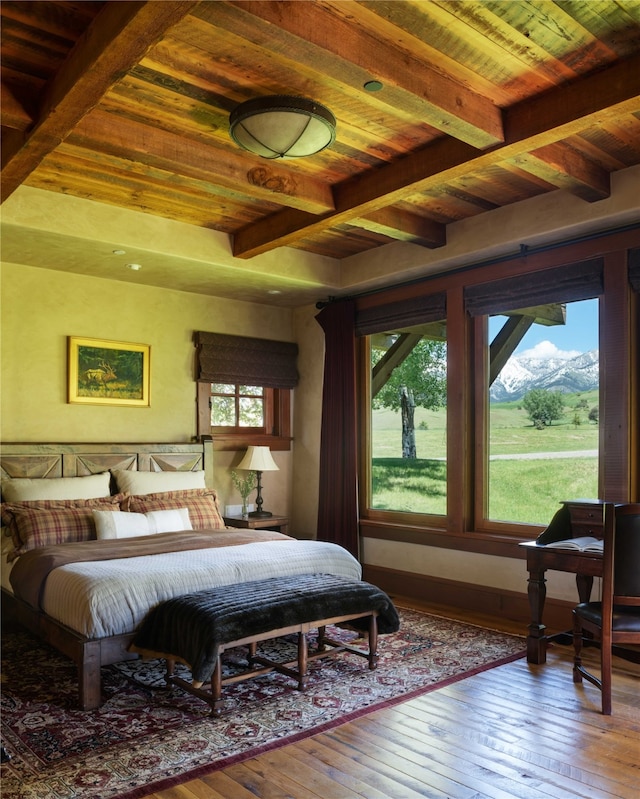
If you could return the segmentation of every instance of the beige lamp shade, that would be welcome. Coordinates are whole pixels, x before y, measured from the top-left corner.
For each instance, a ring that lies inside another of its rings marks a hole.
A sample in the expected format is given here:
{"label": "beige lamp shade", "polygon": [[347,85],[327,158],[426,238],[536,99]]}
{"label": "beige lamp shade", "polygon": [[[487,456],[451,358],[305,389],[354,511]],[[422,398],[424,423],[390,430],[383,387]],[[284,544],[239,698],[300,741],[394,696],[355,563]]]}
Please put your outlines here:
{"label": "beige lamp shade", "polygon": [[245,455],[238,466],[237,469],[256,471],[257,487],[256,503],[257,509],[249,513],[249,517],[258,518],[267,518],[273,515],[271,512],[263,510],[262,506],[263,504],[261,479],[263,471],[273,471],[279,469],[272,457],[268,446],[249,446]]}
{"label": "beige lamp shade", "polygon": [[238,469],[256,471],[274,471],[279,469],[272,457],[268,446],[249,446],[245,455],[240,463],[237,467]]}

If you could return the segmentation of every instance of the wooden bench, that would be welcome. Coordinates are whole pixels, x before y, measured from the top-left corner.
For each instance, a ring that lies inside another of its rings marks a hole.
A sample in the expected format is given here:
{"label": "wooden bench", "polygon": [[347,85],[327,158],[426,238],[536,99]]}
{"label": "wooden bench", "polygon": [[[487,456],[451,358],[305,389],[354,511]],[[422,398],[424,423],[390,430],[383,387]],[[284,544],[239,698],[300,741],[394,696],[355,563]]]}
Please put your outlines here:
{"label": "wooden bench", "polygon": [[[222,687],[275,671],[297,680],[299,690],[304,690],[306,684],[308,662],[314,659],[331,655],[346,650],[368,659],[369,669],[374,670],[377,664],[377,611],[367,613],[347,614],[329,619],[323,619],[292,625],[228,642],[220,646],[217,660],[210,684],[210,690],[201,687],[202,684],[187,681],[174,675],[175,658],[167,658],[166,680],[199,697],[210,704],[214,715],[219,715],[222,707]],[[343,623],[364,618],[369,619],[368,642],[368,653],[355,647],[328,637],[325,631],[327,625]],[[257,646],[259,642],[270,640],[297,632],[297,660],[282,663],[274,661],[257,653]],[[246,645],[249,647],[248,663],[249,667],[246,671],[227,677],[222,677],[222,655],[225,650]],[[307,635],[312,629],[318,629],[317,649],[309,652]],[[257,668],[253,668],[254,664],[262,664]]]}
{"label": "wooden bench", "polygon": [[[274,671],[296,679],[300,690],[306,688],[308,661],[346,651],[367,659],[370,670],[376,669],[379,618],[384,632],[393,632],[400,626],[397,613],[389,597],[379,589],[366,582],[331,575],[315,574],[269,579],[198,592],[161,603],[149,613],[134,640],[133,651],[164,657],[167,663],[166,680],[209,703],[215,716],[219,714],[222,706],[222,687]],[[292,634],[297,634],[297,659],[285,662],[277,662],[258,653],[258,643]],[[368,636],[368,652],[332,638],[325,633],[328,625],[348,623]],[[228,677],[222,677],[222,655],[227,649],[248,646],[248,670]],[[175,662],[185,662],[192,670],[192,682],[175,676]],[[310,651],[307,636],[312,629],[318,629],[317,647]]]}

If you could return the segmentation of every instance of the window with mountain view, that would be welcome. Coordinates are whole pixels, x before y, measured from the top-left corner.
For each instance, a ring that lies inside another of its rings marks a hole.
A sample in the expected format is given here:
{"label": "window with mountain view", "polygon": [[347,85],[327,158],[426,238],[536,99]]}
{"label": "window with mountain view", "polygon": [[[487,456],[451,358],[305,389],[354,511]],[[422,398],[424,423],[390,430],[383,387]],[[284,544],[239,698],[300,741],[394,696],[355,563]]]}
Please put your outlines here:
{"label": "window with mountain view", "polygon": [[487,516],[489,520],[545,524],[561,500],[598,497],[599,383],[598,299],[563,304],[555,303],[532,309],[538,315],[528,316],[520,311],[489,318],[490,365],[488,408],[489,427]]}

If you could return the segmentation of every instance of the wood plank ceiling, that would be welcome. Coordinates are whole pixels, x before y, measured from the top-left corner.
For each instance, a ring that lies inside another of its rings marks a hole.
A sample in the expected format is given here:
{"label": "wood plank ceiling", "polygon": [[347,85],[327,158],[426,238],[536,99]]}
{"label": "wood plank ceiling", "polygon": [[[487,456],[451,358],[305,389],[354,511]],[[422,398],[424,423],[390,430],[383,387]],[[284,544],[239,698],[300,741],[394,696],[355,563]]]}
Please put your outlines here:
{"label": "wood plank ceiling", "polygon": [[[234,254],[243,260],[285,245],[340,259],[401,239],[432,249],[445,245],[448,224],[561,188],[591,204],[609,196],[611,173],[640,163],[640,0],[463,0],[268,2],[190,2],[14,2],[2,0],[2,199],[9,197],[21,184],[137,210],[230,234]],[[228,114],[244,100],[274,94],[300,95],[324,103],[337,117],[336,143],[313,158],[268,161],[241,150],[228,135]],[[381,91],[369,92],[363,86],[372,79],[383,83]]]}

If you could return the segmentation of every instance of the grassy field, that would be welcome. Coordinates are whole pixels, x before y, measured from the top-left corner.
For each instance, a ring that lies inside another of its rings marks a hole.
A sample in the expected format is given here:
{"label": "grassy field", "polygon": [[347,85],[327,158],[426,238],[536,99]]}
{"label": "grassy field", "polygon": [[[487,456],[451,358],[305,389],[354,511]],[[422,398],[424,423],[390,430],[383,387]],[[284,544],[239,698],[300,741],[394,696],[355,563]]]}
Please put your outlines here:
{"label": "grassy field", "polygon": [[[562,499],[597,496],[598,457],[598,425],[588,421],[588,411],[598,403],[597,392],[566,396],[564,418],[542,430],[535,429],[518,402],[492,403],[490,414],[489,518],[496,520],[547,524]],[[417,460],[402,459],[401,454],[401,424],[399,415],[391,411],[376,411],[373,415],[372,504],[374,508],[423,513],[445,514],[446,507],[446,409],[437,412],[415,409]],[[564,458],[551,453],[586,453]],[[504,459],[495,456],[522,456]]]}

